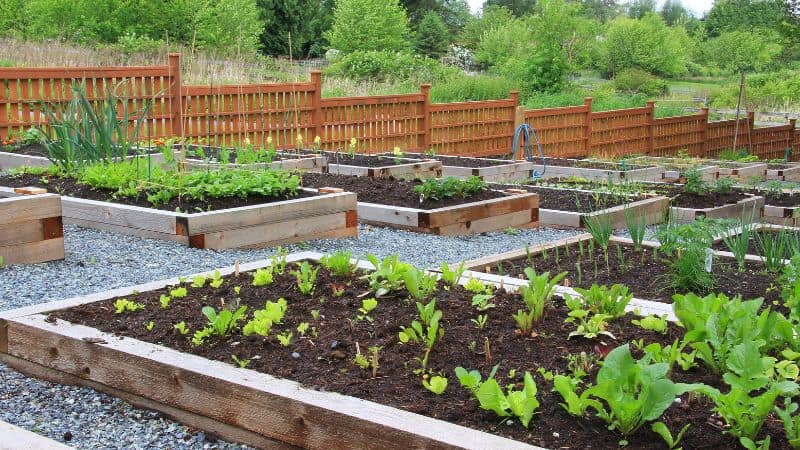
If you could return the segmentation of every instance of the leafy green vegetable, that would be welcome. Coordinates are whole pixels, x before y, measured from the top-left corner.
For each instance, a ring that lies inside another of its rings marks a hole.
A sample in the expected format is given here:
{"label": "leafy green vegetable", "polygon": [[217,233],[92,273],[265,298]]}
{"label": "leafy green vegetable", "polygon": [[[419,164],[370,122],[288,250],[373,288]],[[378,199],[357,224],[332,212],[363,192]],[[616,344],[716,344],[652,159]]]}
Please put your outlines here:
{"label": "leafy green vegetable", "polygon": [[490,375],[485,381],[481,381],[481,374],[475,370],[468,372],[462,367],[456,367],[455,372],[461,385],[470,390],[478,401],[481,408],[487,410],[495,412],[498,416],[503,417],[515,416],[519,419],[523,426],[527,428],[539,404],[537,397],[537,387],[530,372],[525,371],[523,390],[519,391],[514,390],[513,386],[509,386],[506,394],[494,378],[498,366],[495,366]]}
{"label": "leafy green vegetable", "polygon": [[269,267],[258,269],[253,273],[253,286],[265,286],[269,285],[273,283],[273,267],[269,265]]}
{"label": "leafy green vegetable", "polygon": [[264,337],[268,336],[272,326],[281,323],[288,308],[287,301],[283,298],[279,298],[276,302],[266,301],[264,309],[254,311],[254,317],[250,321],[246,323],[243,329],[243,335],[248,336],[254,334]]}
{"label": "leafy green vegetable", "polygon": [[446,377],[438,376],[433,376],[429,380],[423,379],[422,383],[425,388],[431,392],[437,395],[441,395],[446,389],[448,384],[448,380]]}
{"label": "leafy green vegetable", "polygon": [[145,309],[145,305],[140,303],[136,303],[125,299],[117,299],[114,303],[116,314],[121,314],[125,312],[133,312],[140,311]]}
{"label": "leafy green vegetable", "polygon": [[546,305],[551,299],[555,291],[556,285],[567,275],[567,271],[554,276],[551,280],[549,272],[547,272],[537,275],[532,268],[526,268],[524,271],[528,279],[528,284],[520,286],[519,290],[528,311],[520,310],[513,316],[519,329],[524,333],[530,333],[533,329],[533,324],[540,321],[544,313]]}
{"label": "leafy green vegetable", "polygon": [[312,294],[314,290],[314,286],[319,268],[319,267],[313,269],[309,262],[303,261],[299,266],[299,270],[291,272],[296,278],[298,289],[302,294],[308,295]]}
{"label": "leafy green vegetable", "polygon": [[449,177],[425,180],[422,184],[418,185],[413,188],[413,192],[420,194],[421,201],[430,199],[436,201],[453,197],[458,196],[462,198],[467,198],[483,191],[487,188],[487,184],[476,176],[472,176],[465,180],[453,177]]}
{"label": "leafy green vegetable", "polygon": [[341,250],[328,255],[323,256],[320,260],[320,264],[332,273],[339,276],[346,277],[353,274],[357,267],[357,263],[351,263],[352,256],[351,252]]}

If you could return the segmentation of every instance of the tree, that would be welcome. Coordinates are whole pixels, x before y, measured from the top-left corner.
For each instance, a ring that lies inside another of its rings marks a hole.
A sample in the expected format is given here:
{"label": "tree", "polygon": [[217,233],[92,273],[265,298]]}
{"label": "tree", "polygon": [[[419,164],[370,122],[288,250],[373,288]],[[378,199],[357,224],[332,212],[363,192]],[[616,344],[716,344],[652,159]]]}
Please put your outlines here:
{"label": "tree", "polygon": [[590,19],[599,20],[602,24],[620,14],[621,8],[616,0],[580,0],[584,16]]}
{"label": "tree", "polygon": [[[578,4],[570,1],[560,0],[540,0],[538,5],[536,14],[526,21],[531,29],[537,47],[545,46],[558,49],[567,68],[572,69],[580,67],[588,67],[591,61],[597,57],[598,46],[596,38],[599,26],[596,21],[581,16],[582,7]],[[552,60],[552,51],[548,55]]]}
{"label": "tree", "polygon": [[666,0],[659,13],[668,26],[673,26],[686,23],[689,17],[689,14],[682,4],[680,0]]}
{"label": "tree", "polygon": [[536,0],[486,0],[483,5],[484,9],[489,6],[501,6],[506,8],[517,17],[521,17],[533,13],[536,4]]}
{"label": "tree", "polygon": [[750,70],[761,70],[769,66],[777,57],[781,53],[782,47],[777,41],[778,37],[775,32],[770,33],[762,31],[757,32],[745,31],[732,31],[723,33],[717,37],[709,40],[704,47],[703,53],[707,60],[718,67],[731,72],[735,72],[741,69]]}
{"label": "tree", "polygon": [[610,23],[604,44],[605,60],[605,70],[612,75],[618,71],[627,68],[639,68],[653,74],[672,76],[681,74],[686,72],[691,46],[691,41],[683,28],[673,28],[667,27],[663,20],[656,14],[648,14],[643,18],[639,20],[623,17],[619,17]]}
{"label": "tree", "polygon": [[485,33],[495,28],[502,27],[506,24],[517,21],[517,19],[508,8],[500,6],[485,5],[483,9],[480,17],[467,23],[458,40],[465,45],[468,49],[476,50]]}
{"label": "tree", "polygon": [[408,47],[407,40],[409,33],[408,20],[405,11],[399,4],[397,0],[336,0],[332,27],[325,35],[332,47],[346,53],[362,50],[401,50]]}
{"label": "tree", "polygon": [[318,56],[323,53],[326,42],[323,36],[326,31],[330,29],[332,16],[333,0],[312,0],[308,1],[290,0],[257,0],[260,18],[264,24],[259,40],[262,52],[266,54],[281,55],[289,55],[289,38],[291,34],[292,52],[294,56]]}
{"label": "tree", "polygon": [[438,12],[449,31],[454,37],[465,28],[470,21],[475,20],[471,13],[469,5],[466,0],[444,0],[441,10]]}
{"label": "tree", "polygon": [[259,19],[259,13],[255,0],[203,0],[195,3],[194,27],[195,38],[199,47],[213,49],[232,54],[254,54],[258,47],[258,38],[263,28],[263,24]]}
{"label": "tree", "polygon": [[406,11],[409,23],[414,30],[429,11],[440,13],[443,8],[443,4],[442,0],[400,0],[400,4]]}
{"label": "tree", "polygon": [[447,28],[439,15],[435,12],[431,11],[424,16],[418,27],[415,39],[415,47],[418,52],[433,58],[438,58],[446,53],[449,46],[449,34]]}
{"label": "tree", "polygon": [[628,9],[628,17],[635,19],[639,19],[643,18],[646,14],[655,13],[655,0],[631,0]]}
{"label": "tree", "polygon": [[728,31],[752,30],[757,28],[768,29],[773,28],[785,19],[785,0],[717,0],[706,17],[705,23],[709,36],[714,37]]}

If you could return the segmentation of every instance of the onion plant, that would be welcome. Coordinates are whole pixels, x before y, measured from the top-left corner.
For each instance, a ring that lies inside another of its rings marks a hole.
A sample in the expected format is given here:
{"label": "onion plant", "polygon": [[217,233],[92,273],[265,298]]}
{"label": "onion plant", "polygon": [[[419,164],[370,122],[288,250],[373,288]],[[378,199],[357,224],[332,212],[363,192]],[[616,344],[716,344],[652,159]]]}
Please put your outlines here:
{"label": "onion plant", "polygon": [[723,234],[722,239],[728,250],[732,253],[737,262],[739,272],[744,271],[746,260],[746,256],[749,250],[750,241],[753,234],[753,222],[746,220],[744,217],[738,221],[738,226],[735,230],[740,231],[737,233],[727,233]]}
{"label": "onion plant", "polygon": [[[131,152],[132,146],[138,139],[141,127],[145,122],[152,106],[152,99],[148,99],[139,111],[129,110],[129,99],[117,94],[128,82],[123,82],[108,91],[106,98],[94,104],[89,99],[84,85],[74,84],[71,88],[72,98],[65,106],[59,107],[43,104],[42,108],[52,135],[39,128],[43,144],[48,153],[48,158],[67,172],[72,173],[83,166],[99,162],[110,162],[116,158],[123,158]],[[137,117],[133,122],[133,127],[129,130],[129,123],[133,117]]]}
{"label": "onion plant", "polygon": [[624,215],[627,228],[633,242],[635,251],[641,251],[642,247],[642,243],[644,239],[646,230],[646,225],[647,223],[645,214],[636,214],[629,208],[624,208]]}
{"label": "onion plant", "polygon": [[777,232],[773,233],[768,232],[760,233],[756,233],[756,242],[759,248],[765,266],[768,271],[774,273],[780,272],[784,266],[783,261],[786,254],[789,249],[789,234],[784,227]]}

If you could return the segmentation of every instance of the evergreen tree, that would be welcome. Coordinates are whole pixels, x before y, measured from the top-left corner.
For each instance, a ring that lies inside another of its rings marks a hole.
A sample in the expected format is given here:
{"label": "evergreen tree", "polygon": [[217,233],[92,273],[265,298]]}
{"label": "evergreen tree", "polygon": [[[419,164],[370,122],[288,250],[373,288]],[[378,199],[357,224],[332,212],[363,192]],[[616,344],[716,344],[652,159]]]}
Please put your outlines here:
{"label": "evergreen tree", "polygon": [[402,50],[408,48],[409,25],[405,10],[396,0],[336,0],[332,28],[325,34],[332,48],[337,49],[346,54],[356,51],[385,50]]}
{"label": "evergreen tree", "polygon": [[257,0],[260,17],[265,24],[259,40],[262,53],[276,55],[289,55],[289,37],[291,33],[292,52],[293,56],[318,56],[324,53],[324,47],[328,44],[323,35],[331,27],[333,0],[312,0],[308,1],[290,0]]}
{"label": "evergreen tree", "polygon": [[514,14],[515,16],[520,17],[533,13],[536,6],[536,0],[486,0],[483,5],[483,9],[489,6],[501,6],[506,8]]}
{"label": "evergreen tree", "polygon": [[432,58],[438,58],[447,52],[449,45],[449,34],[444,22],[436,12],[431,11],[425,15],[419,24],[416,35],[415,43],[415,47],[418,52],[426,55]]}

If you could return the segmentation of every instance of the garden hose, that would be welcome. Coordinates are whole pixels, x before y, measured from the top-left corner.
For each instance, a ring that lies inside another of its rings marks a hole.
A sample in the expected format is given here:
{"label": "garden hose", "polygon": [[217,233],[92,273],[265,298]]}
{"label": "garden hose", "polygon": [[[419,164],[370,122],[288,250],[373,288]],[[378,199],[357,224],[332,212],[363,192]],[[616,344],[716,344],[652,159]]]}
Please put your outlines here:
{"label": "garden hose", "polygon": [[522,138],[522,142],[524,146],[524,153],[525,159],[529,162],[534,162],[534,157],[531,145],[531,135],[535,140],[538,150],[539,156],[541,158],[543,167],[542,172],[540,172],[534,169],[532,173],[532,178],[535,180],[542,177],[545,174],[547,165],[539,138],[534,128],[527,124],[521,124],[515,131],[512,143],[512,155],[515,156],[520,144],[520,138]]}

